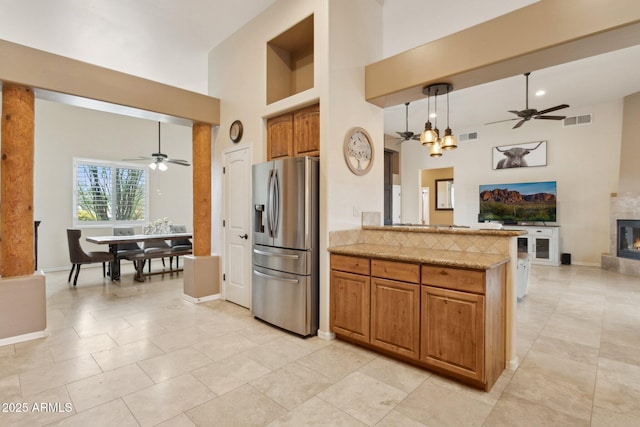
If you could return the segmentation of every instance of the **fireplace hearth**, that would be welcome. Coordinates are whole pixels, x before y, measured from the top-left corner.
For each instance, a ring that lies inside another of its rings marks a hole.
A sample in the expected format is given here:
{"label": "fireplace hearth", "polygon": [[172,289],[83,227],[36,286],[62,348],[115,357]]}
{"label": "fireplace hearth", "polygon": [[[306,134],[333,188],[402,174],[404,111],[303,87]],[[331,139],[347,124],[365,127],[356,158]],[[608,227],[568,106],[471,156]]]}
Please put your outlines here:
{"label": "fireplace hearth", "polygon": [[618,226],[617,241],[617,256],[620,257],[640,260],[640,220],[619,220],[616,221]]}

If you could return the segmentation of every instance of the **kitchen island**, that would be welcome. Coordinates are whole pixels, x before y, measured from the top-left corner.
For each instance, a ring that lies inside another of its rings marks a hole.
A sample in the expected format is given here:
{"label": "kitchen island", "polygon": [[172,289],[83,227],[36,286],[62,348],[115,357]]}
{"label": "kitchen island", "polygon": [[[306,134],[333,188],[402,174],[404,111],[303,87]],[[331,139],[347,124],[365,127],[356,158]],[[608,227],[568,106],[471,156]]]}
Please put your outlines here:
{"label": "kitchen island", "polygon": [[516,303],[513,281],[517,253],[516,238],[523,233],[516,230],[475,230],[468,228],[434,227],[387,227],[365,226],[358,230],[347,230],[330,233],[331,272],[330,327],[337,337],[461,380],[488,391],[505,368],[515,369],[518,363],[515,348],[514,312]]}

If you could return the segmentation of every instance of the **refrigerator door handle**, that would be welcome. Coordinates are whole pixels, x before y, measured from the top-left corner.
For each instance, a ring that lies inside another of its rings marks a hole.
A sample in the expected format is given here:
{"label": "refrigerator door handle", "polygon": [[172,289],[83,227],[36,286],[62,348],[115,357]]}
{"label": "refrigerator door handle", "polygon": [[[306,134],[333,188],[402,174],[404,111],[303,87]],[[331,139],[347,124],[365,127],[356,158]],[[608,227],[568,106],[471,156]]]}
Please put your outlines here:
{"label": "refrigerator door handle", "polygon": [[274,205],[273,209],[274,213],[273,224],[274,222],[273,231],[273,237],[277,237],[279,227],[280,205],[280,186],[278,176],[278,171],[276,168],[274,171],[274,178],[273,182],[274,190]]}
{"label": "refrigerator door handle", "polygon": [[267,224],[269,237],[273,237],[273,225],[272,221],[273,215],[273,174],[274,172],[272,168],[269,172],[269,176],[267,186],[267,207],[266,211],[267,219]]}
{"label": "refrigerator door handle", "polygon": [[292,279],[273,276],[257,271],[254,268],[253,272],[255,275],[279,281],[284,282],[295,284],[296,284],[300,283],[298,279]]}
{"label": "refrigerator door handle", "polygon": [[300,255],[285,254],[269,253],[271,252],[262,251],[254,248],[253,252],[259,255],[261,255],[269,257],[274,257],[292,259],[296,260],[300,259]]}

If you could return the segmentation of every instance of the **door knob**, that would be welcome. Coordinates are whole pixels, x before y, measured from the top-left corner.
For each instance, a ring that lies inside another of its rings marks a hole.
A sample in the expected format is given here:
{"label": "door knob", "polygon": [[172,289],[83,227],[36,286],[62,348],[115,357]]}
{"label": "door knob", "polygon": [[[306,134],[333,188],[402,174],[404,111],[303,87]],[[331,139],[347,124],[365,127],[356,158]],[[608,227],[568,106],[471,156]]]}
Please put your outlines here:
{"label": "door knob", "polygon": [[240,237],[242,239],[248,239],[248,234],[246,233],[243,235],[238,235],[238,237]]}

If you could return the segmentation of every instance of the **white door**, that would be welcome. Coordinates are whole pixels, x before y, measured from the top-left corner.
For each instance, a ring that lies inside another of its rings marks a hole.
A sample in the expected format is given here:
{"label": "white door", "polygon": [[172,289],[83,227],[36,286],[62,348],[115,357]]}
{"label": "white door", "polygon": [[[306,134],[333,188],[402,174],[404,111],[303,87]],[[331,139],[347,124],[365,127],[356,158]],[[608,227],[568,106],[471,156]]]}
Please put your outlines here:
{"label": "white door", "polygon": [[430,224],[429,213],[430,215],[429,187],[422,187],[421,190],[420,207],[421,205],[421,224]]}
{"label": "white door", "polygon": [[225,238],[224,265],[224,298],[239,305],[249,308],[251,297],[251,252],[250,237],[251,173],[250,154],[248,146],[224,151],[224,234]]}
{"label": "white door", "polygon": [[396,224],[401,223],[401,185],[392,185],[392,201],[393,199],[392,208],[392,223]]}

